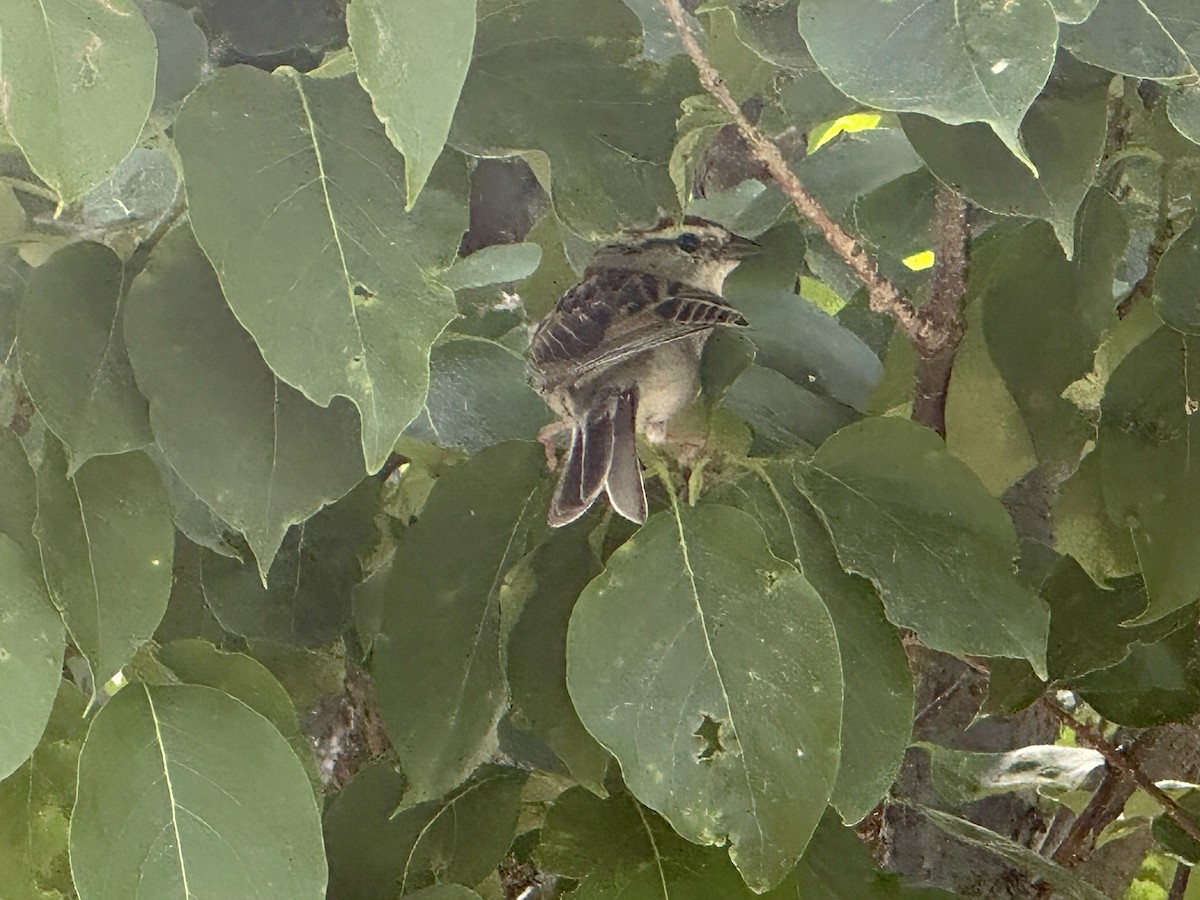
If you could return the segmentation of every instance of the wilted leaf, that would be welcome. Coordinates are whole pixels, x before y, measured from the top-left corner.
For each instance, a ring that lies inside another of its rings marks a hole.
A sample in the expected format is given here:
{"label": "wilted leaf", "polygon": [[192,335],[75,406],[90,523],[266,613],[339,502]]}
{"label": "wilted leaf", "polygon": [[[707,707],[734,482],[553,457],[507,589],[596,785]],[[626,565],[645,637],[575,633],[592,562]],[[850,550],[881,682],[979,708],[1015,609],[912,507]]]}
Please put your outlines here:
{"label": "wilted leaf", "polygon": [[217,689],[196,685],[153,687],[130,685],[111,699],[95,717],[80,756],[78,797],[71,825],[71,864],[80,896],[89,900],[123,900],[139,894],[161,896],[249,897],[269,884],[273,893],[298,900],[325,898],[326,866],[321,840],[319,812],[305,772],[285,740],[265,718]]}
{"label": "wilted leaf", "polygon": [[[611,557],[603,573],[588,586],[574,608],[568,635],[568,686],[577,711],[588,730],[617,757],[633,796],[662,814],[681,835],[698,844],[730,844],[730,856],[748,884],[761,891],[779,884],[791,869],[813,833],[836,777],[842,703],[841,666],[832,621],[815,589],[788,564],[771,555],[761,528],[744,511],[708,504],[693,511],[663,512],[653,517]],[[646,585],[654,585],[655,603],[646,603]]]}
{"label": "wilted leaf", "polygon": [[189,214],[197,239],[214,265],[231,308],[258,344],[268,365],[281,379],[325,407],[337,396],[348,397],[360,411],[364,455],[369,469],[379,469],[404,427],[418,414],[427,388],[429,347],[455,314],[453,296],[432,274],[451,262],[466,224],[465,165],[448,158],[411,213],[404,213],[404,165],[371,112],[367,96],[352,79],[306,78],[285,67],[272,74],[237,65],[226,69],[187,99],[174,130],[188,185]]}

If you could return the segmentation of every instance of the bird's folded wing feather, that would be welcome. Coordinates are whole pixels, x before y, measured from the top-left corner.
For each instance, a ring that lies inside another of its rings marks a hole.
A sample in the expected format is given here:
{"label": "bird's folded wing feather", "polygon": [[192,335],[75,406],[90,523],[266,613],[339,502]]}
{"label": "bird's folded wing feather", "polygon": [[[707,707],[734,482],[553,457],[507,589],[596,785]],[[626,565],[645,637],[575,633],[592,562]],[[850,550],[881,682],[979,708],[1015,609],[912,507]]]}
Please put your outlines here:
{"label": "bird's folded wing feather", "polygon": [[631,271],[610,282],[611,271],[586,280],[561,298],[555,311],[534,334],[529,356],[551,383],[567,383],[599,369],[607,368],[642,352],[714,327],[746,325],[745,319],[719,295],[679,283]]}

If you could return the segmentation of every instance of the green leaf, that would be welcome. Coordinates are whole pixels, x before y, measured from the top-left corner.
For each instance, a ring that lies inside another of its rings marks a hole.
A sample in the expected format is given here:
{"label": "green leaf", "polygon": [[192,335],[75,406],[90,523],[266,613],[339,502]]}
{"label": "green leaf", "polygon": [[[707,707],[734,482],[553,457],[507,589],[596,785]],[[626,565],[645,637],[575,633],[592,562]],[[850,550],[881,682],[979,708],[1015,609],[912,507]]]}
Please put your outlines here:
{"label": "green leaf", "polygon": [[752,364],[739,375],[723,397],[722,403],[753,429],[756,438],[755,451],[761,455],[814,447],[842,427],[858,419],[855,411],[795,383],[786,376],[772,369]]}
{"label": "green leaf", "polygon": [[1200,222],[1194,224],[1176,238],[1163,253],[1154,283],[1154,302],[1160,318],[1173,328],[1188,335],[1200,335],[1200,305],[1194,289],[1196,272],[1200,264]]}
{"label": "green leaf", "polygon": [[528,555],[510,575],[500,597],[503,617],[515,618],[506,645],[507,677],[512,697],[510,717],[516,725],[540,738],[565,764],[576,781],[596,794],[604,794],[603,784],[610,756],[584,728],[571,702],[566,683],[566,633],[571,611],[583,588],[600,570],[590,543],[590,535],[582,528],[562,529]]}
{"label": "green leaf", "polygon": [[433,886],[405,895],[410,900],[482,900],[479,894],[469,888],[454,884],[443,884]]}
{"label": "green leaf", "polygon": [[653,223],[662,208],[674,207],[674,191],[666,168],[675,139],[674,121],[683,98],[698,92],[692,63],[677,56],[664,66],[634,59],[640,53],[642,32],[637,17],[619,0],[521,0],[496,9],[480,22],[473,59],[451,133],[451,143],[476,156],[502,156],[537,150],[548,156],[552,183],[550,189],[557,213],[574,232],[589,238],[611,234],[634,223]]}
{"label": "green leaf", "polygon": [[1184,86],[1171,91],[1168,95],[1167,109],[1170,121],[1180,133],[1194,143],[1200,143],[1200,90],[1195,86]]}
{"label": "green leaf", "polygon": [[[658,513],[610,558],[604,572],[587,587],[574,608],[568,635],[568,688],[584,726],[619,759],[627,785],[639,800],[662,814],[684,838],[705,845],[729,844],[731,858],[750,887],[761,892],[778,884],[792,868],[812,834],[836,776],[842,705],[842,675],[833,625],[819,595],[797,571],[771,554],[761,529],[748,514],[728,507],[707,504],[695,510]],[[646,585],[654,585],[654,603],[647,603]]]}
{"label": "green leaf", "polygon": [[[139,387],[149,399],[154,436],[177,474],[214,513],[246,535],[262,575],[269,571],[287,529],[348,492],[364,475],[355,414],[350,404],[340,400],[323,410],[277,379],[264,364],[258,350],[223,301],[215,274],[186,228],[174,231],[159,243],[147,268],[135,279],[126,305],[125,336]],[[238,453],[230,452],[231,436],[236,436]]]}
{"label": "green leaf", "polygon": [[987,242],[972,258],[972,282],[982,285],[983,327],[991,356],[1022,412],[1041,466],[1054,479],[1062,479],[1077,469],[1087,441],[1094,437],[1095,420],[1061,395],[1066,388],[1092,370],[1096,348],[1106,330],[1116,322],[1113,282],[1115,265],[1123,253],[1129,237],[1121,210],[1108,194],[1094,190],[1081,210],[1075,260],[1067,261],[1049,228],[1035,223]]}
{"label": "green leaf", "polygon": [[1065,896],[1081,900],[1105,900],[1106,895],[1094,888],[1071,871],[1060,866],[1034,851],[977,824],[947,813],[927,807],[918,807],[919,811],[942,831],[957,839],[995,854],[1033,876],[1043,881]]}
{"label": "green leaf", "polygon": [[286,742],[269,722],[234,698],[210,687],[193,685],[155,687],[132,685],[123,689],[96,715],[80,756],[78,796],[71,826],[71,864],[80,896],[95,900],[148,896],[247,897],[261,893],[265,884],[278,896],[319,899],[325,896],[326,866],[321,840],[319,812],[305,772]]}
{"label": "green leaf", "polygon": [[1099,0],[1089,18],[1080,25],[1062,27],[1061,45],[1082,61],[1122,74],[1171,82],[1196,79],[1196,50],[1193,45],[1194,30],[1200,23],[1200,13],[1190,0],[1141,0],[1131,3],[1121,0]]}
{"label": "green leaf", "polygon": [[368,98],[352,79],[309,79],[285,67],[271,74],[247,67],[229,67],[189,97],[175,124],[175,137],[184,166],[191,221],[196,237],[217,271],[229,305],[262,350],[265,361],[280,378],[323,407],[336,396],[349,397],[361,415],[363,452],[370,470],[380,469],[401,431],[418,414],[427,388],[429,347],[455,314],[453,295],[432,276],[452,260],[466,224],[465,169],[459,160],[447,159],[410,214],[403,213],[403,165],[369,108]]}
{"label": "green leaf", "polygon": [[0,883],[4,884],[5,900],[56,900],[76,896],[68,856],[68,832],[75,795],[78,753],[87,727],[84,711],[86,700],[73,685],[60,681],[57,697],[40,743],[30,759],[0,783]]}
{"label": "green leaf", "polygon": [[1200,476],[1191,465],[1192,397],[1200,396],[1200,384],[1188,358],[1198,350],[1194,340],[1165,326],[1128,354],[1110,378],[1103,402],[1098,447],[1105,500],[1111,517],[1131,529],[1149,595],[1147,607],[1131,622],[1152,622],[1196,600],[1195,584],[1200,575],[1200,557],[1193,551],[1200,536]]}
{"label": "green leaf", "polygon": [[504,441],[532,439],[541,427],[554,420],[546,405],[530,388],[524,358],[500,344],[479,338],[460,338],[441,341],[434,347],[431,359],[431,382],[423,417],[411,426],[406,436],[424,439],[443,447],[460,447],[471,453]]}
{"label": "green leaf", "polygon": [[804,478],[804,491],[822,515],[845,569],[869,577],[881,594],[890,622],[914,630],[928,646],[952,653],[1025,658],[1043,675],[1049,614],[1043,604],[1017,581],[1012,565],[1017,553],[1016,534],[1006,511],[964,463],[951,456],[936,434],[910,421],[896,418],[868,419],[843,429],[819,448]]}
{"label": "green leaf", "polygon": [[270,722],[298,753],[311,753],[311,748],[300,733],[293,704],[286,691],[265,666],[245,654],[222,651],[207,641],[196,639],[184,639],[170,642],[156,649],[153,654],[155,661],[168,670],[179,683],[212,687],[240,701]]}
{"label": "green leaf", "polygon": [[[1038,463],[1032,443],[1019,409],[991,358],[982,329],[969,326],[956,355],[946,403],[946,445],[952,454],[967,463],[993,496],[1000,496]],[[978,317],[968,312],[968,321],[978,322]]]}
{"label": "green leaf", "polygon": [[[1151,833],[1160,846],[1170,854],[1190,866],[1200,862],[1200,843],[1190,837],[1167,813],[1162,813],[1154,818]],[[1200,817],[1200,791],[1190,791],[1176,801],[1193,823]]]}
{"label": "green leaf", "polygon": [[377,762],[364,767],[330,805],[323,821],[330,869],[329,892],[342,900],[390,900],[439,882],[478,884],[503,861],[516,830],[521,794],[528,774],[519,770],[487,767],[443,797],[395,812],[403,790],[404,778],[388,764]]}
{"label": "green leaf", "polygon": [[11,538],[0,533],[0,620],[4,621],[0,649],[0,780],[6,778],[28,758],[38,743],[48,720],[62,674],[65,639],[62,621],[49,601],[41,573],[36,566],[36,558],[32,558]]}
{"label": "green leaf", "polygon": [[103,245],[85,242],[65,246],[34,272],[28,284],[20,318],[18,340],[22,378],[39,412],[67,449],[72,472],[93,456],[120,453],[151,443],[147,401],[138,391],[126,352],[121,317],[127,284],[125,266],[115,254]]}
{"label": "green leaf", "polygon": [[947,900],[954,895],[932,888],[918,888],[905,886],[897,875],[881,871],[876,866],[867,847],[850,828],[842,826],[830,810],[824,817],[796,871],[796,898],[820,897],[835,900]]}
{"label": "green leaf", "polygon": [[323,644],[339,636],[349,619],[352,589],[364,578],[359,554],[366,554],[378,537],[374,521],[379,493],[379,483],[372,478],[309,520],[294,526],[285,538],[264,585],[255,567],[234,559],[210,553],[201,555],[200,579],[207,604],[225,630],[245,637],[312,646]]}
{"label": "green leaf", "polygon": [[1060,23],[1071,24],[1079,24],[1087,20],[1098,5],[1099,0],[1049,0],[1054,8],[1057,19]]}
{"label": "green leaf", "polygon": [[1084,458],[1075,474],[1061,486],[1052,510],[1055,526],[1055,541],[1056,549],[1073,557],[1094,581],[1102,585],[1115,578],[1121,578],[1138,572],[1139,566],[1133,537],[1128,528],[1115,521],[1108,513],[1103,494],[1101,462],[1102,454],[1092,453]]}
{"label": "green leaf", "polygon": [[822,203],[836,219],[848,220],[855,200],[921,168],[922,162],[903,132],[897,128],[883,128],[856,133],[847,133],[800,160],[796,170],[803,183]]}
{"label": "green leaf", "polygon": [[518,281],[530,276],[539,266],[542,256],[542,248],[533,242],[512,244],[498,244],[482,248],[456,261],[444,274],[442,281],[453,290],[457,290]]}
{"label": "green leaf", "polygon": [[1141,578],[1134,577],[1119,579],[1107,590],[1097,586],[1072,558],[1062,558],[1040,589],[1051,608],[1051,624],[1047,651],[1048,671],[1051,679],[1071,680],[1087,673],[1114,665],[1126,658],[1135,642],[1155,642],[1179,626],[1178,615],[1148,625],[1131,627],[1123,624],[1146,607],[1146,590]]}
{"label": "green leaf", "polygon": [[524,536],[531,522],[545,515],[538,489],[545,479],[544,455],[538,445],[510,443],[487,449],[439,477],[418,521],[401,535],[386,586],[387,598],[381,633],[373,644],[373,665],[381,713],[411,787],[404,798],[406,806],[434,799],[457,785],[491,753],[492,732],[508,701],[501,649],[499,595],[505,572],[525,553]]}
{"label": "green leaf", "polygon": [[143,642],[151,637],[164,613],[171,590],[174,537],[165,491],[154,465],[140,452],[94,458],[70,477],[61,448],[48,441],[45,458],[36,474],[38,512],[34,529],[41,552],[42,567],[53,603],[61,612],[72,641],[88,661],[97,687],[117,673]]}
{"label": "green leaf", "polygon": [[802,0],[799,11],[799,30],[823,72],[841,91],[870,106],[900,112],[920,112],[952,125],[974,122],[986,123],[1020,161],[1034,170],[1017,131],[1022,119],[1049,76],[1054,60],[1059,29],[1052,8],[1046,0],[1024,0],[998,8],[984,0],[967,0],[953,4],[932,4],[919,0],[880,3],[875,0]]}
{"label": "green leaf", "polygon": [[751,900],[759,895],[774,900],[797,896],[790,883],[761,895],[748,888],[726,854],[715,848],[698,846],[682,839],[658,816],[628,795],[616,795],[603,801],[579,787],[560,794],[547,814],[535,853],[541,867],[583,882],[572,893],[576,900],[620,900],[624,898],[643,898],[712,897],[724,900]]}
{"label": "green leaf", "polygon": [[202,80],[208,63],[209,45],[206,35],[196,22],[191,10],[183,8],[165,0],[140,0],[138,6],[153,31],[158,50],[158,63],[153,107],[155,111],[173,111]]}
{"label": "green leaf", "polygon": [[155,86],[156,52],[154,36],[133,0],[108,0],[101,4],[80,5],[72,0],[41,0],[37,3],[13,2],[0,6],[0,33],[6,38],[0,64],[0,79],[5,85],[4,122],[31,166],[66,205],[106,178],[136,143],[149,114]]}
{"label": "green leaf", "polygon": [[37,559],[38,549],[33,531],[37,510],[36,483],[33,469],[17,435],[9,428],[0,426],[0,496],[4,497],[0,505],[0,533],[10,538],[33,558]]}
{"label": "green leaf", "polygon": [[386,129],[388,138],[405,156],[406,209],[412,208],[443,149],[470,63],[476,27],[476,0],[405,0],[402,4],[385,0],[362,0],[346,7],[350,46],[356,56],[358,79],[371,98],[375,113]]}
{"label": "green leaf", "polygon": [[1000,140],[984,125],[970,124],[954,127],[923,116],[902,116],[903,129],[917,152],[941,182],[952,185],[979,206],[1002,215],[1021,215],[1049,221],[1068,259],[1074,255],[1075,217],[1089,190],[1104,149],[1107,130],[1108,76],[1077,64],[1061,66],[1027,112],[1020,131],[1037,173],[1012,157]]}
{"label": "green leaf", "polygon": [[1113,666],[1095,671],[1075,680],[1072,686],[1099,714],[1108,720],[1133,727],[1151,727],[1169,722],[1185,722],[1200,710],[1200,680],[1197,676],[1200,653],[1194,634],[1195,613],[1190,620],[1157,642],[1133,645],[1125,659]]}
{"label": "green leaf", "polygon": [[828,534],[814,508],[796,487],[794,464],[765,464],[760,470],[713,496],[713,500],[737,506],[752,515],[765,529],[774,554],[795,561],[826,604],[837,632],[845,684],[838,779],[831,801],[846,822],[858,822],[872,810],[893,784],[912,735],[914,688],[908,658],[896,629],[886,620],[880,600],[868,581],[843,571]]}

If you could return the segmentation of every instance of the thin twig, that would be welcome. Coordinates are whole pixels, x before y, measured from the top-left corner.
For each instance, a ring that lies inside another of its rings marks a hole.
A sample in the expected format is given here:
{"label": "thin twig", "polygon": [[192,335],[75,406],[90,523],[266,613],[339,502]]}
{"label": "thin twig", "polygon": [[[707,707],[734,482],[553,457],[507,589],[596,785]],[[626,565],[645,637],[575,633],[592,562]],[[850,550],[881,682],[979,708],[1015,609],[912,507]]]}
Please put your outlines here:
{"label": "thin twig", "polygon": [[751,154],[764,164],[771,177],[801,214],[818,228],[831,248],[849,266],[866,288],[871,310],[890,316],[923,356],[935,355],[944,342],[944,336],[921,317],[908,299],[883,275],[858,241],[843,229],[799,181],[777,146],[746,118],[719,74],[705,55],[684,15],[680,0],[660,0],[676,29],[682,43],[697,70],[701,85],[713,96],[729,115],[745,139]]}
{"label": "thin twig", "polygon": [[1058,846],[1053,849],[1051,860],[1066,868],[1073,868],[1082,862],[1097,836],[1106,826],[1117,818],[1134,789],[1132,781],[1121,771],[1109,768],[1105,772],[1100,784],[1083,810],[1075,819],[1066,835]]}
{"label": "thin twig", "polygon": [[1191,867],[1184,863],[1177,863],[1172,883],[1168,892],[1166,900],[1183,900],[1186,894],[1190,877]]}
{"label": "thin twig", "polygon": [[1058,720],[1072,729],[1081,744],[1099,752],[1110,767],[1119,771],[1130,778],[1157,803],[1170,818],[1192,839],[1200,842],[1200,826],[1138,766],[1131,763],[1124,753],[1115,748],[1093,727],[1077,721],[1072,715],[1047,696],[1043,696],[1040,701]]}
{"label": "thin twig", "polygon": [[936,262],[932,277],[929,298],[920,311],[920,316],[935,332],[943,337],[943,343],[936,353],[923,355],[917,365],[912,420],[932,429],[944,438],[946,434],[945,412],[951,373],[964,330],[963,307],[966,289],[967,251],[967,206],[964,198],[951,187],[941,186],[937,193],[933,223]]}

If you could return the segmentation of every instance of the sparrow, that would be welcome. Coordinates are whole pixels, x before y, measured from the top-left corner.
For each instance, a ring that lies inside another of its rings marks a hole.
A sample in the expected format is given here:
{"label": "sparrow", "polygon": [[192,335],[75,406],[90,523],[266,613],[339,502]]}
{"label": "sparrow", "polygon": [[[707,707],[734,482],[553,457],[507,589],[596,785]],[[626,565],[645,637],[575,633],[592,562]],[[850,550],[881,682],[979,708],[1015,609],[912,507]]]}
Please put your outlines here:
{"label": "sparrow", "polygon": [[647,505],[635,435],[642,432],[652,444],[665,442],[669,419],[695,401],[700,389],[699,366],[703,346],[715,328],[746,326],[746,319],[720,296],[725,278],[757,244],[707,220],[687,216],[681,221],[666,219],[649,231],[629,232],[623,239],[599,248],[579,283],[565,292],[535,330],[528,353],[530,384],[560,419],[538,435],[545,443],[555,431],[571,429],[570,445],[546,518],[552,528],[575,522],[605,492],[615,512],[639,525],[646,519]]}

